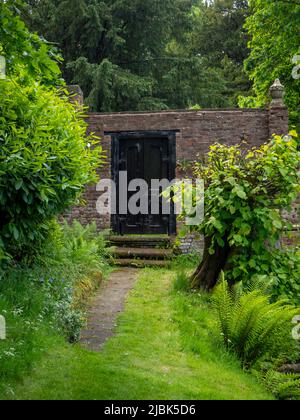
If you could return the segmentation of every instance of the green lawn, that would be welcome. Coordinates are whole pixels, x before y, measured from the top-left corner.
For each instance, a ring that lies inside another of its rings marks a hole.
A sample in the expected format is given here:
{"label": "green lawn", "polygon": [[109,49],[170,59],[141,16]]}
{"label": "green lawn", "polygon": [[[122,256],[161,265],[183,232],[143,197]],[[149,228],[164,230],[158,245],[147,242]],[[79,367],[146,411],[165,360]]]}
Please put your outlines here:
{"label": "green lawn", "polygon": [[254,378],[241,370],[237,361],[226,353],[218,343],[212,331],[215,327],[214,319],[205,297],[174,292],[172,287],[174,272],[163,270],[143,270],[135,290],[131,294],[125,312],[119,319],[116,337],[108,341],[102,353],[95,354],[76,346],[67,345],[63,341],[50,339],[47,353],[35,366],[33,371],[21,384],[9,386],[2,398],[17,399],[47,399],[56,400],[65,399],[69,400],[80,399],[122,399],[126,400],[139,399],[180,399],[273,399]]}

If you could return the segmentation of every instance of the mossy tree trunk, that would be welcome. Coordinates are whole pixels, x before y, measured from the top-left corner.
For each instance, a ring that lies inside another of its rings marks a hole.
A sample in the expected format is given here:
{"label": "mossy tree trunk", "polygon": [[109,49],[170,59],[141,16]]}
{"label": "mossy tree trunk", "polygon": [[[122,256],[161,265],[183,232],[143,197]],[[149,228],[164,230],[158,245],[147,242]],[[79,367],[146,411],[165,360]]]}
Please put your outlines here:
{"label": "mossy tree trunk", "polygon": [[215,287],[217,283],[221,273],[225,268],[228,262],[229,257],[232,251],[226,238],[225,243],[225,247],[217,246],[213,255],[211,255],[209,251],[211,246],[212,240],[209,236],[205,238],[205,243],[203,259],[196,271],[193,275],[191,279],[191,287],[194,289],[201,289],[207,291],[211,291]]}

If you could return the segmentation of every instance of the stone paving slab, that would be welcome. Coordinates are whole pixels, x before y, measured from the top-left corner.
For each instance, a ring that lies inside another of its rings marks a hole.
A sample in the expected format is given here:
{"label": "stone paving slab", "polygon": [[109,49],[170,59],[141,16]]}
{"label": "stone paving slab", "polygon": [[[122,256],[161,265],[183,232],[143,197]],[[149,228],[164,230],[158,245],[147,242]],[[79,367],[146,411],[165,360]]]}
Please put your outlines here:
{"label": "stone paving slab", "polygon": [[123,268],[112,273],[108,281],[102,286],[97,294],[92,301],[88,313],[88,319],[86,328],[82,330],[80,342],[91,351],[101,351],[102,348],[107,339],[113,336],[118,315],[123,312],[128,294],[133,289],[138,277],[139,270],[134,268]]}

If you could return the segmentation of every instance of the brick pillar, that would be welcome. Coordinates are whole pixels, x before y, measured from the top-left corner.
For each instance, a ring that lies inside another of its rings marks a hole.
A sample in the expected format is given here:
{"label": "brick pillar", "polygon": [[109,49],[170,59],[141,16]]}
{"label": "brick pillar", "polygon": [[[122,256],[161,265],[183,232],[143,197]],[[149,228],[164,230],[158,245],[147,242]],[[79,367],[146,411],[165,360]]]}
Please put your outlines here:
{"label": "brick pillar", "polygon": [[288,110],[284,103],[284,94],[285,92],[284,87],[278,78],[271,87],[270,90],[270,95],[272,100],[269,107],[269,137],[272,138],[273,134],[282,135],[288,134],[289,128],[289,117]]}

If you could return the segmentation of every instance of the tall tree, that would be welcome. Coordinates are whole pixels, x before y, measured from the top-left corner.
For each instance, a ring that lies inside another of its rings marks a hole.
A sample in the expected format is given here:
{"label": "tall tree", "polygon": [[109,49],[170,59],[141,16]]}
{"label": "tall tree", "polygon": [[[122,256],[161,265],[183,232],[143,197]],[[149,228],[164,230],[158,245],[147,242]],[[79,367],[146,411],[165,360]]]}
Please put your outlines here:
{"label": "tall tree", "polygon": [[248,0],[214,0],[210,2],[202,2],[193,8],[193,28],[188,37],[188,47],[191,53],[198,56],[205,57],[211,67],[215,68],[219,73],[224,82],[224,86],[221,92],[222,102],[223,107],[237,105],[239,95],[248,93],[251,88],[251,84],[243,68],[243,63],[249,53],[247,46],[247,35],[243,27],[249,13]]}
{"label": "tall tree", "polygon": [[35,34],[31,34],[19,15],[19,0],[8,0],[0,3],[0,53],[7,62],[5,78],[0,78],[0,263],[3,256],[4,251],[17,259],[30,255],[44,240],[49,231],[53,219],[78,202],[86,184],[97,179],[96,169],[102,162],[101,148],[97,146],[98,141],[93,135],[86,137],[86,124],[82,118],[82,113],[69,103],[69,98],[57,89],[57,85],[61,84],[60,71],[55,60],[56,55],[48,44],[44,42]]}
{"label": "tall tree", "polygon": [[[191,39],[197,38],[195,33],[199,22],[195,17],[194,8],[205,14],[206,9],[202,0],[133,0],[57,0],[27,0],[27,9],[24,14],[31,28],[61,48],[64,57],[63,74],[69,83],[78,83],[82,86],[88,104],[93,110],[102,111],[141,110],[172,108],[185,108],[197,103],[202,107],[221,107],[233,104],[235,100],[227,100],[227,96],[235,98],[235,90],[245,92],[243,77],[239,86],[232,77],[237,71],[235,64],[228,56],[220,55],[217,63],[209,58],[207,53],[191,46]],[[218,37],[224,29],[230,39],[232,21],[225,19],[227,9],[214,7],[215,12],[222,16],[223,21]],[[235,28],[238,32],[242,27],[239,22]],[[217,48],[224,48],[219,41]],[[221,56],[225,61],[220,63]],[[214,22],[210,22],[213,29]],[[235,39],[232,44],[236,45]]]}
{"label": "tall tree", "polygon": [[153,98],[153,81],[150,63],[163,56],[166,44],[172,36],[178,36],[174,29],[179,25],[183,31],[186,24],[187,13],[191,6],[193,0],[167,0],[163,2],[156,0],[151,2],[144,0],[127,1],[123,0],[37,0],[28,0],[26,18],[32,29],[37,31],[50,41],[56,43],[62,51],[65,61],[63,68],[64,75],[69,82],[77,82],[81,84],[88,99],[88,103],[96,110],[105,111],[129,109],[164,107],[164,102]]}

